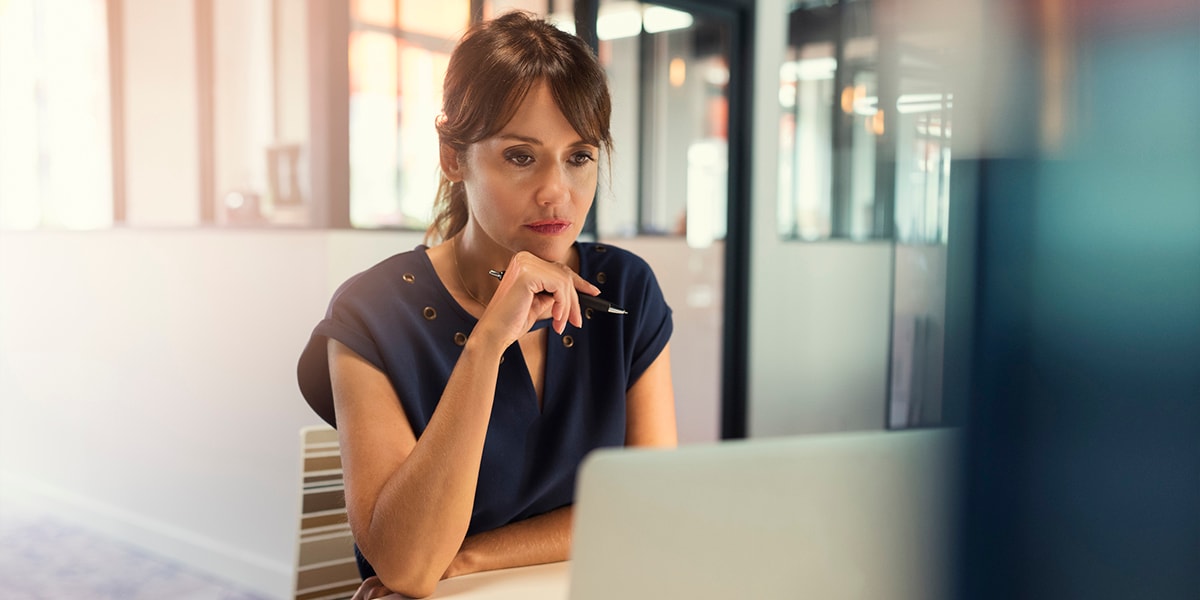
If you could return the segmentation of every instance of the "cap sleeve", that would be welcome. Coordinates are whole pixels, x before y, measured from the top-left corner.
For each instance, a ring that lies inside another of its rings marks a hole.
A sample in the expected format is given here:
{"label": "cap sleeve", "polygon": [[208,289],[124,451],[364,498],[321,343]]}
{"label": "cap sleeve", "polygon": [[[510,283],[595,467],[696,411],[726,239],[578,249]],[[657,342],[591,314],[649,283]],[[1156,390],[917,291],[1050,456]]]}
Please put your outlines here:
{"label": "cap sleeve", "polygon": [[309,405],[321,418],[332,426],[336,426],[327,349],[327,340],[334,339],[346,346],[382,371],[386,371],[378,346],[370,334],[365,320],[363,303],[353,292],[357,276],[342,284],[335,293],[325,316],[314,329],[300,357],[297,374],[301,393]]}
{"label": "cap sleeve", "polygon": [[630,295],[635,297],[640,288],[640,300],[629,303],[630,307],[637,306],[636,312],[631,312],[633,330],[628,338],[632,340],[632,351],[630,368],[626,385],[626,390],[630,388],[659,356],[669,341],[673,330],[672,310],[667,304],[653,271],[643,259],[630,253],[628,271],[633,276],[629,279],[637,286]]}

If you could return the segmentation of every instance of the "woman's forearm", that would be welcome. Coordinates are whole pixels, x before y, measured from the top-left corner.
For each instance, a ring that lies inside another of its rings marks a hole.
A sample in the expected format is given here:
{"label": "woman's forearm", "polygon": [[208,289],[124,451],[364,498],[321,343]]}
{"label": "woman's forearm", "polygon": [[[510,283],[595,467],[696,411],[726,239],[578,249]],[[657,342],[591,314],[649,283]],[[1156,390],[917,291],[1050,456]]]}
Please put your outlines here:
{"label": "woman's forearm", "polygon": [[470,522],[481,457],[494,397],[500,351],[482,344],[468,343],[451,375],[437,409],[411,451],[393,471],[373,486],[355,487],[352,472],[347,472],[347,496],[359,513],[352,521],[360,548],[387,586],[411,596],[428,595],[460,549]]}
{"label": "woman's forearm", "polygon": [[571,542],[573,507],[567,506],[534,517],[466,538],[461,548],[445,573],[445,578],[476,572],[563,561],[569,558]]}

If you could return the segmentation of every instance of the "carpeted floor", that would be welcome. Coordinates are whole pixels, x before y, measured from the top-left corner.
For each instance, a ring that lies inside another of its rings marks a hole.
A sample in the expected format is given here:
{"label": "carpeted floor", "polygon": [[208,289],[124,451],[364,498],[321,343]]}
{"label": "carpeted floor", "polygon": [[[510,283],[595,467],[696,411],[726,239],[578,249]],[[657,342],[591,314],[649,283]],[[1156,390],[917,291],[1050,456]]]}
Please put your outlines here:
{"label": "carpeted floor", "polygon": [[33,508],[0,504],[0,600],[53,600],[76,599],[101,600],[267,600],[263,597],[220,580],[94,532]]}

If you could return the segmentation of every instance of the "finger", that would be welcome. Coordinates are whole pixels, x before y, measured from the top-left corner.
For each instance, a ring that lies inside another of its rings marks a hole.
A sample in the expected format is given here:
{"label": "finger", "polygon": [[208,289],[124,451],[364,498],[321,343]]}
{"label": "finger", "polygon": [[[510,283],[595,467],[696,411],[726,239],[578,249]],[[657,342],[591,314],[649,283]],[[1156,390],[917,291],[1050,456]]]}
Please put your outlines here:
{"label": "finger", "polygon": [[572,300],[572,307],[569,319],[570,323],[577,328],[582,328],[583,324],[583,310],[579,302],[578,296],[576,294]]}
{"label": "finger", "polygon": [[573,284],[576,290],[583,293],[594,296],[599,295],[601,291],[598,287],[593,284],[572,271],[573,280]]}
{"label": "finger", "polygon": [[582,322],[582,314],[575,285],[575,280],[579,276],[571,269],[565,265],[559,265],[563,275],[563,300],[564,300],[562,317],[564,330],[567,322],[580,328]]}
{"label": "finger", "polygon": [[583,324],[583,310],[579,300],[579,294],[573,287],[568,295],[570,303],[569,322],[577,328],[581,328]]}
{"label": "finger", "polygon": [[377,576],[371,576],[364,580],[355,593],[352,600],[369,600],[387,595],[386,593],[382,594],[376,594],[381,588],[386,590]]}
{"label": "finger", "polygon": [[567,324],[574,322],[574,313],[578,311],[574,304],[578,302],[577,295],[568,278],[565,277],[559,285],[559,290],[555,293],[557,311],[556,330],[560,335],[564,332]]}
{"label": "finger", "polygon": [[[596,296],[600,294],[600,289],[573,271],[572,272],[572,283],[578,292],[592,296]],[[583,309],[579,302],[579,298],[576,294],[573,300],[573,304],[572,323],[577,327],[582,328],[582,319]]]}
{"label": "finger", "polygon": [[542,290],[538,293],[552,303],[550,307],[551,325],[556,332],[561,334],[564,329],[569,310],[568,298],[566,281],[561,274],[553,271],[542,271],[539,275],[539,285]]}
{"label": "finger", "polygon": [[385,586],[380,582],[375,587],[371,592],[369,598],[372,599],[382,598],[389,595],[393,593],[390,589]]}
{"label": "finger", "polygon": [[554,304],[552,310],[552,316],[556,325],[564,320],[564,315],[567,313],[568,307],[565,303],[567,294],[561,292],[561,287],[559,291],[554,293]]}
{"label": "finger", "polygon": [[567,321],[574,326],[578,328],[582,327],[583,315],[583,309],[579,300],[579,292],[574,286],[574,280],[575,276],[574,272],[567,269],[571,276],[568,282],[570,284],[567,290],[568,305],[567,306],[568,310],[565,316]]}
{"label": "finger", "polygon": [[554,318],[553,323],[555,331],[561,335],[565,330],[566,325],[568,321],[570,308],[569,303],[569,298],[570,294],[561,288],[554,295],[555,299],[555,303],[553,311]]}
{"label": "finger", "polygon": [[529,321],[525,329],[532,327],[533,323],[542,318],[545,313],[549,312],[552,320],[555,300],[553,295],[548,292],[546,293],[540,293],[535,296],[530,306],[529,317]]}

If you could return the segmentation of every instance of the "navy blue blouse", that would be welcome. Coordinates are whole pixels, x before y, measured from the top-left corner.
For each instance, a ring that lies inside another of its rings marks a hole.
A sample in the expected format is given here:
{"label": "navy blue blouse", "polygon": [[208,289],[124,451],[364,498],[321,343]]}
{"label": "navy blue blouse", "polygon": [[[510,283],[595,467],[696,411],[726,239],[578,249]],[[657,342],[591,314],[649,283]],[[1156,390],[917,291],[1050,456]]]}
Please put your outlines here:
{"label": "navy blue blouse", "polygon": [[[576,470],[584,456],[594,448],[625,445],[626,393],[666,346],[672,331],[672,316],[650,267],[636,255],[612,246],[578,242],[581,276],[601,289],[602,297],[629,311],[629,315],[586,313],[582,329],[568,324],[563,335],[548,332],[542,410],[518,343],[510,346],[503,354],[482,460],[468,535],[486,531],[573,503]],[[298,374],[301,392],[316,413],[336,427],[325,340],[332,337],[350,348],[388,376],[418,439],[427,426],[463,347],[477,321],[456,302],[437,276],[422,245],[412,251],[398,254],[347,280],[335,293],[325,319],[317,325],[299,361]],[[547,327],[549,319],[538,322],[534,328]]]}

